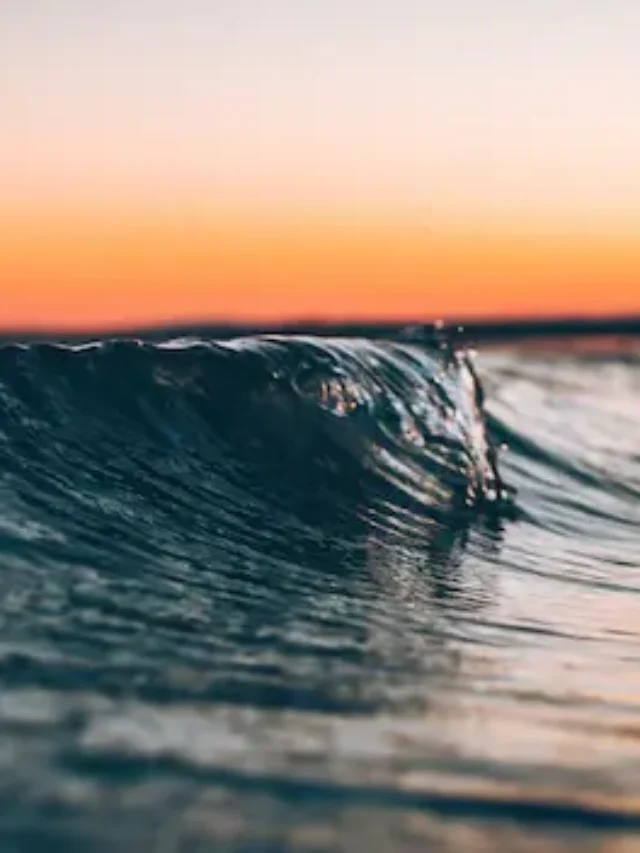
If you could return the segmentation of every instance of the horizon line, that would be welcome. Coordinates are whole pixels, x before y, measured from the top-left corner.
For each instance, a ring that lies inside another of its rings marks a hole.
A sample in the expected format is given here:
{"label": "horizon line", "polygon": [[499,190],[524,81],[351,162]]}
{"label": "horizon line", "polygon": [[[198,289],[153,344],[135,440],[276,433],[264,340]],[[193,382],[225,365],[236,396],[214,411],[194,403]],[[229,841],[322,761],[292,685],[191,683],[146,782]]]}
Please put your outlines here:
{"label": "horizon line", "polygon": [[547,337],[628,336],[640,335],[640,313],[634,314],[605,314],[598,316],[567,315],[551,317],[497,317],[485,320],[469,319],[426,320],[414,317],[401,320],[376,319],[348,317],[339,320],[310,317],[281,321],[266,322],[210,318],[199,320],[152,321],[141,324],[95,326],[83,328],[69,328],[40,325],[20,328],[0,327],[0,343],[60,340],[65,341],[82,341],[113,338],[118,339],[136,338],[153,340],[162,337],[225,337],[279,334],[356,335],[366,330],[369,336],[397,335],[404,331],[443,332],[463,339],[496,340],[518,337],[535,338]]}

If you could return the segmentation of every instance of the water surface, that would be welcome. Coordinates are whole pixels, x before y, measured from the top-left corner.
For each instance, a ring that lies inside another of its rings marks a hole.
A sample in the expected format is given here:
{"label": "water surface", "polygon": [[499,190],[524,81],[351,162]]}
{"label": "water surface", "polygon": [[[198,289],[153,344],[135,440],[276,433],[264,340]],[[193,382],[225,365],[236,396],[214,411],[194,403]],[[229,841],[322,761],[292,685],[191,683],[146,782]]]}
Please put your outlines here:
{"label": "water surface", "polygon": [[0,349],[0,845],[6,850],[92,850],[633,850],[640,841],[640,444],[640,357],[637,348],[487,348],[474,357],[413,334],[395,340],[270,336],[221,341],[103,342],[81,347],[52,344],[6,345]]}

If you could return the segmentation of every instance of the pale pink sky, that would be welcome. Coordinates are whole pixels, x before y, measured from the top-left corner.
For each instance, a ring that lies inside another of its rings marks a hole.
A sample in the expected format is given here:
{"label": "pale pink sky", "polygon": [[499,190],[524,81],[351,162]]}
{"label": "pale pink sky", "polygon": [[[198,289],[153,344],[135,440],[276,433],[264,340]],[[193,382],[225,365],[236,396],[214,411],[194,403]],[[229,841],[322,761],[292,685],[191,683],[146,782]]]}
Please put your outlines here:
{"label": "pale pink sky", "polygon": [[243,0],[116,0],[94,4],[79,0],[22,0],[0,5],[0,181],[6,201],[66,200],[88,195],[121,204],[187,202],[261,207],[286,204],[326,207],[398,208],[443,224],[464,216],[580,219],[611,227],[640,223],[640,50],[640,4],[635,0],[539,0],[519,4],[509,0]]}

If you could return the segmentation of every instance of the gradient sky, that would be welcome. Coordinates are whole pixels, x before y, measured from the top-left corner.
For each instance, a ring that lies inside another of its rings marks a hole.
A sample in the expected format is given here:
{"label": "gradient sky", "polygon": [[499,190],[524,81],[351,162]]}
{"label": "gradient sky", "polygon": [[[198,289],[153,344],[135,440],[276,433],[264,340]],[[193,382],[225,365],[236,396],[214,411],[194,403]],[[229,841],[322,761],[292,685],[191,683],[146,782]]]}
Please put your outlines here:
{"label": "gradient sky", "polygon": [[640,4],[635,0],[536,0],[525,4],[502,0],[169,0],[111,0],[106,4],[71,0],[0,2],[0,323],[7,325],[92,325],[212,317],[372,316],[423,317],[537,313],[615,313],[640,310]]}

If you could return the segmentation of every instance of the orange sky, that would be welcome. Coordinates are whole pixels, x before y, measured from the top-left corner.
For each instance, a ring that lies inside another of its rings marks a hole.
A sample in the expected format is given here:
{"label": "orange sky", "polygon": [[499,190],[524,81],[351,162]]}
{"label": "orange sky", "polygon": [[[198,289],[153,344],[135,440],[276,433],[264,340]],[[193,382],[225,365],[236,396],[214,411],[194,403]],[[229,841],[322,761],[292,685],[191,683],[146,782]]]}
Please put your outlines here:
{"label": "orange sky", "polygon": [[0,136],[0,328],[92,328],[189,321],[393,318],[411,321],[487,317],[640,313],[640,111],[634,109],[640,72],[640,4],[541,0],[534,4],[465,0],[431,3],[408,0],[215,0],[116,0],[110,3],[22,0],[0,10],[2,132]]}
{"label": "orange sky", "polygon": [[0,252],[2,283],[2,326],[9,327],[89,328],[219,319],[270,321],[301,318],[384,318],[425,320],[526,315],[582,315],[631,313],[640,309],[640,243],[633,235],[563,234],[513,230],[508,232],[429,228],[410,221],[334,221],[312,217],[265,219],[194,214],[160,216],[149,213],[139,216],[75,214],[6,216],[0,220]]}

